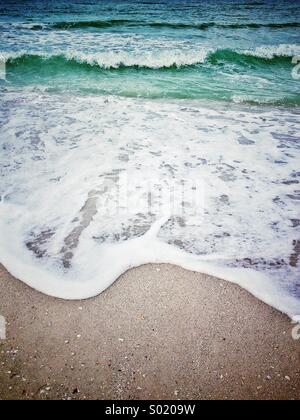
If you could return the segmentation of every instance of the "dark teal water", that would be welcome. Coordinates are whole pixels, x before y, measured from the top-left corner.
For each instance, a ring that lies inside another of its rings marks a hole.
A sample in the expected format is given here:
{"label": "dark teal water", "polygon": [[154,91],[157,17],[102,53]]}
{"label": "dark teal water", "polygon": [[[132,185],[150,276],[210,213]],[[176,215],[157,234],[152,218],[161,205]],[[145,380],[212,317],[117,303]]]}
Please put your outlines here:
{"label": "dark teal water", "polygon": [[125,1],[84,0],[58,1],[9,1],[0,3],[0,54],[6,62],[6,82],[0,82],[2,87],[22,86],[54,92],[69,91],[84,94],[105,94],[132,97],[156,98],[205,99],[263,104],[300,105],[299,86],[293,57],[300,55],[299,33],[300,19],[299,1],[266,0],[206,1],[197,0]]}

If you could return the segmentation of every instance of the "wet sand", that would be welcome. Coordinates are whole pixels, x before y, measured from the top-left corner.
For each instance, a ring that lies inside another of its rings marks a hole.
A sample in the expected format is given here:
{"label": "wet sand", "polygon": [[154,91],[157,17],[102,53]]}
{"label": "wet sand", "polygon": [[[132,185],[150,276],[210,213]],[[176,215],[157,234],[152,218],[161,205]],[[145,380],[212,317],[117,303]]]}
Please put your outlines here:
{"label": "wet sand", "polygon": [[292,339],[292,324],[289,319],[261,302],[237,286],[197,273],[190,272],[170,265],[147,265],[127,272],[111,287],[98,297],[85,301],[64,301],[43,295],[31,289],[11,276],[0,265],[0,314],[7,318],[7,340],[0,340],[0,399],[278,399],[300,399],[300,342]]}

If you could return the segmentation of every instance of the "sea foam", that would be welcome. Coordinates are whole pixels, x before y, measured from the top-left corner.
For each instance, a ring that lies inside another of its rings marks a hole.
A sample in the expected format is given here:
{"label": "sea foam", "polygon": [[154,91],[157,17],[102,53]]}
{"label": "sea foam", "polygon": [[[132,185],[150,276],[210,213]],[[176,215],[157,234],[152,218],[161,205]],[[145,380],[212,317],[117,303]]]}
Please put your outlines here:
{"label": "sea foam", "polygon": [[[1,106],[0,262],[14,275],[39,291],[65,299],[83,299],[100,294],[125,271],[145,263],[173,263],[191,270],[207,273],[238,284],[260,299],[294,318],[300,314],[299,275],[299,119],[296,110],[223,107],[220,105],[203,106],[200,101],[149,101],[117,98],[117,97],[78,97],[8,90],[3,94]],[[190,181],[192,195],[185,195],[185,190],[174,188]],[[172,191],[184,191],[180,200]],[[119,188],[123,179],[127,179],[126,189]],[[179,206],[165,206],[174,199]],[[149,182],[155,187],[148,191]]]}

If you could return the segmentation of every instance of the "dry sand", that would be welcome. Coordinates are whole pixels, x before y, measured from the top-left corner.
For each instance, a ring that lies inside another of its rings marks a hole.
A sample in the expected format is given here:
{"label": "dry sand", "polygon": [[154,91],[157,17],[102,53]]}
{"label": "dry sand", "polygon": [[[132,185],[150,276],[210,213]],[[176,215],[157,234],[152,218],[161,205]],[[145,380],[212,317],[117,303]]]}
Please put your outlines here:
{"label": "dry sand", "polygon": [[278,399],[300,399],[300,341],[294,341],[291,336],[292,324],[288,318],[262,303],[237,286],[197,273],[189,272],[177,267],[166,265],[149,265],[132,270],[124,275],[109,289],[97,298],[80,302],[68,302],[48,297],[31,289],[12,277],[0,265],[0,313],[7,318],[7,339],[0,341],[0,399]]}

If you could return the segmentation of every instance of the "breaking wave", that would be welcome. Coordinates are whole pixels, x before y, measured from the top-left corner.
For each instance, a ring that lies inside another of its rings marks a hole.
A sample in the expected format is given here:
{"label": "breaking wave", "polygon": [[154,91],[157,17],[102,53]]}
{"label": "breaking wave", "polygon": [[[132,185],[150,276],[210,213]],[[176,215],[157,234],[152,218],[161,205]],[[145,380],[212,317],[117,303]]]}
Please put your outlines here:
{"label": "breaking wave", "polygon": [[14,66],[22,65],[31,66],[41,66],[44,64],[55,64],[61,68],[68,66],[78,66],[97,67],[103,69],[121,69],[134,67],[137,68],[160,69],[174,69],[189,66],[193,66],[206,63],[213,65],[217,65],[224,62],[246,66],[251,64],[262,65],[281,65],[286,63],[290,64],[292,57],[300,53],[300,47],[296,45],[278,45],[280,46],[262,47],[252,51],[237,51],[230,49],[209,50],[211,49],[194,50],[162,51],[158,53],[154,52],[146,52],[135,54],[124,52],[105,52],[88,54],[79,52],[59,52],[56,54],[38,54],[29,52],[11,53],[0,53],[0,58],[6,60],[9,65]]}

